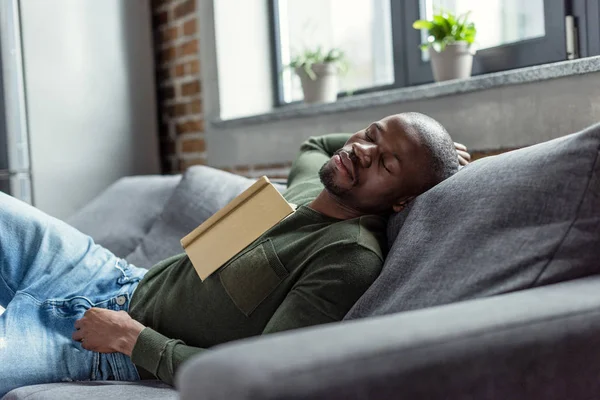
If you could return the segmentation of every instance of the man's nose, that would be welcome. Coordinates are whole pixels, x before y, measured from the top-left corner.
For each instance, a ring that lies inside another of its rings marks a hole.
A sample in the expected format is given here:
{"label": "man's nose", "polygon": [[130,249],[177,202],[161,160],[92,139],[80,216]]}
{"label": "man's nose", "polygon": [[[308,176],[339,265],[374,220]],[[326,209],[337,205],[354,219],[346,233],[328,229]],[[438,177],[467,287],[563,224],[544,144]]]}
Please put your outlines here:
{"label": "man's nose", "polygon": [[374,153],[376,150],[376,146],[372,143],[353,143],[352,146],[353,150],[357,157],[363,168],[369,168],[374,157]]}

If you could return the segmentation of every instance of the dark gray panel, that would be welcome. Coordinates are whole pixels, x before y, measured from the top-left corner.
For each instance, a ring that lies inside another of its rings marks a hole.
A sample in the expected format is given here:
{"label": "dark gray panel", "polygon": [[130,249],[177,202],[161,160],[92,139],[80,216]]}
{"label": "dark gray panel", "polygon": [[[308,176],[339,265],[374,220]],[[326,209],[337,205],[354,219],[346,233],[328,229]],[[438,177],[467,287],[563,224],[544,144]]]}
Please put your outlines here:
{"label": "dark gray panel", "polygon": [[3,193],[11,194],[11,184],[9,179],[8,178],[0,177],[0,192],[5,192]]}

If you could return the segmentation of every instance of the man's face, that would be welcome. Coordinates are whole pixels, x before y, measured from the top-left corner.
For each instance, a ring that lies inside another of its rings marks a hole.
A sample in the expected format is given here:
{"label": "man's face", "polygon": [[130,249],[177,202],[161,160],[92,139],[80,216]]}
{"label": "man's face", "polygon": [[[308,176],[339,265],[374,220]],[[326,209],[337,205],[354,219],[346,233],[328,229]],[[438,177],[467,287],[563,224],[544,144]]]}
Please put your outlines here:
{"label": "man's face", "polygon": [[423,169],[426,164],[426,153],[410,123],[410,119],[401,114],[387,117],[371,124],[366,128],[354,134],[338,152],[321,168],[320,177],[327,191],[345,205],[366,214],[378,214],[391,212],[394,206],[418,194],[424,179]]}

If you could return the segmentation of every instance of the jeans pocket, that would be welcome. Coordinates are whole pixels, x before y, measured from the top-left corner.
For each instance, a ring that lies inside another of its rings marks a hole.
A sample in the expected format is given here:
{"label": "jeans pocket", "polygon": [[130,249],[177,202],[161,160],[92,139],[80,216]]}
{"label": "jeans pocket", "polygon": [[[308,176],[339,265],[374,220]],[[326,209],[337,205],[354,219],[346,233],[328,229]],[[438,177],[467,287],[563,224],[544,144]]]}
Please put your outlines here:
{"label": "jeans pocket", "polygon": [[77,319],[82,317],[87,310],[95,306],[91,300],[83,296],[79,296],[69,299],[49,299],[41,303],[42,308],[49,309],[55,316],[63,318],[73,318]]}
{"label": "jeans pocket", "polygon": [[71,339],[70,336],[75,330],[75,321],[83,317],[84,313],[91,308],[99,305],[102,303],[95,303],[88,298],[83,296],[78,296],[67,299],[50,299],[40,303],[40,309],[43,315],[41,320],[44,330],[50,332],[55,332],[71,341],[68,348],[76,347],[80,350],[74,353],[70,352],[65,352],[65,357],[71,357],[64,362],[69,365],[76,365],[81,369],[82,363],[87,366],[86,371],[83,376],[83,380],[96,380],[104,378],[101,368],[101,357],[99,353],[86,350],[81,347],[81,343]]}

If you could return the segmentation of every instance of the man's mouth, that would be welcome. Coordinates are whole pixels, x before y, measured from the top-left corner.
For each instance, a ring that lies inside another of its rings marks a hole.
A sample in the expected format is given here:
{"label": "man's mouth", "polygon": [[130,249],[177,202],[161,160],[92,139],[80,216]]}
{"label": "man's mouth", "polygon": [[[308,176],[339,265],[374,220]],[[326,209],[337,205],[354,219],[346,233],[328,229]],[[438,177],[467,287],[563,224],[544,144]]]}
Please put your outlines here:
{"label": "man's mouth", "polygon": [[340,170],[341,169],[349,178],[353,183],[355,179],[355,171],[353,163],[348,154],[344,150],[334,157],[334,161]]}

